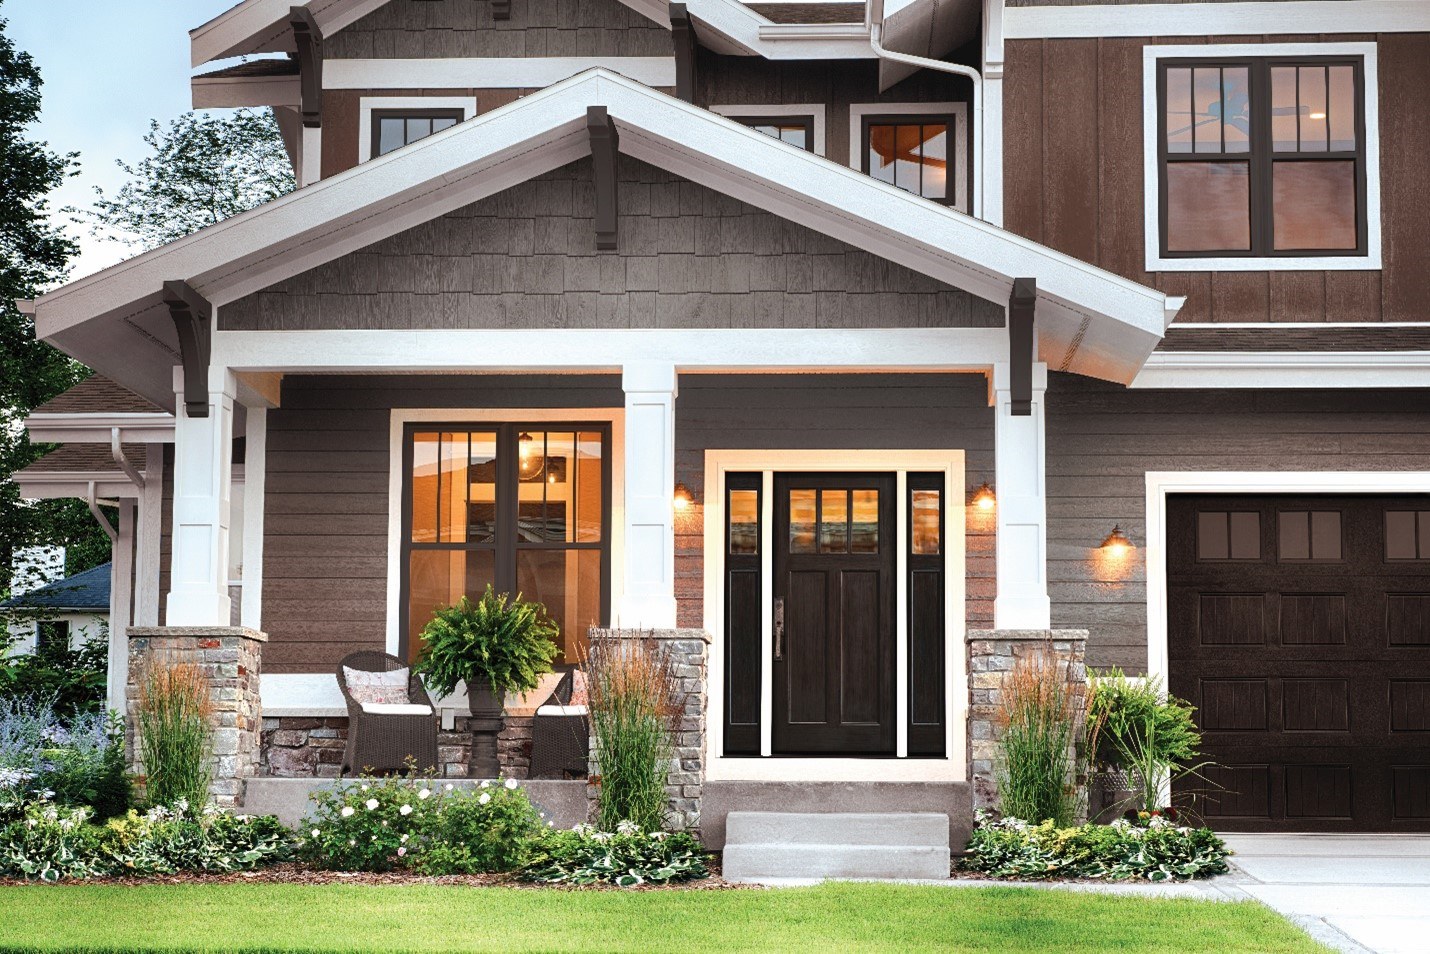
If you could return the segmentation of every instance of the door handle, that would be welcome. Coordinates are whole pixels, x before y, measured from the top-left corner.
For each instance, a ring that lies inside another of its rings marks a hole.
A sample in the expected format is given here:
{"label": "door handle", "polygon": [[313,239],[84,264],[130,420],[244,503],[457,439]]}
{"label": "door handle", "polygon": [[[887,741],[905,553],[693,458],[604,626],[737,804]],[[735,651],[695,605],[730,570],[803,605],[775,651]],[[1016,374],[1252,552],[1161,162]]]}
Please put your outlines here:
{"label": "door handle", "polygon": [[785,602],[783,598],[776,598],[773,602],[773,629],[774,657],[775,661],[783,660],[783,641],[785,625]]}

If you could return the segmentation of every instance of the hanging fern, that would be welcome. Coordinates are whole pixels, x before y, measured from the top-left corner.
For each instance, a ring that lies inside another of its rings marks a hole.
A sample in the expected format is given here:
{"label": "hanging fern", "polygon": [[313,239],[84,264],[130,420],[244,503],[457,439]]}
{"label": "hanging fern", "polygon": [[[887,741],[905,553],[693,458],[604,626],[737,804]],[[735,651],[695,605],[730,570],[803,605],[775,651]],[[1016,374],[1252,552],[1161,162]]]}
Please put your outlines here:
{"label": "hanging fern", "polygon": [[496,594],[490,584],[475,604],[464,595],[456,604],[438,609],[421,634],[423,655],[416,668],[426,676],[428,687],[443,695],[452,693],[459,682],[466,682],[470,691],[486,682],[499,697],[506,692],[525,693],[537,687],[540,676],[552,672],[552,661],[557,653],[558,627],[549,619],[542,604],[523,601],[520,595]]}

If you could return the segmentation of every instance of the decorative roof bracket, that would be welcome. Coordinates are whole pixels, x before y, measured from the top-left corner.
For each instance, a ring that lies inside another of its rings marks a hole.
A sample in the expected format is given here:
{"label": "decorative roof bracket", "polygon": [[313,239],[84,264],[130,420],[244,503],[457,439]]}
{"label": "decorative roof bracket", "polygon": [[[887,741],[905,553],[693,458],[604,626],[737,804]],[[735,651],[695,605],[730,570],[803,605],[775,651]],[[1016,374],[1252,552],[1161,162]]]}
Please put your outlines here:
{"label": "decorative roof bracket", "polygon": [[618,235],[617,196],[617,174],[618,132],[604,105],[587,107],[587,127],[592,155],[595,196],[595,215],[596,249],[601,250],[616,250]]}
{"label": "decorative roof bracket", "polygon": [[192,418],[209,417],[208,369],[210,364],[212,304],[184,281],[164,281],[163,286],[163,300],[168,307],[177,332],[183,368],[184,400],[187,415]]}
{"label": "decorative roof bracket", "polygon": [[322,45],[322,33],[308,6],[292,6],[288,20],[294,36],[300,73],[300,111],[304,127],[311,128],[321,127],[323,58]]}
{"label": "decorative roof bracket", "polygon": [[697,44],[694,24],[688,12],[686,3],[673,1],[669,6],[669,11],[676,67],[676,97],[688,103],[694,104],[696,69],[696,56]]}
{"label": "decorative roof bracket", "polygon": [[1032,367],[1034,359],[1034,323],[1037,292],[1035,278],[1018,278],[1014,280],[1008,307],[1009,351],[1009,374],[1011,413],[1016,416],[1031,416],[1032,382]]}

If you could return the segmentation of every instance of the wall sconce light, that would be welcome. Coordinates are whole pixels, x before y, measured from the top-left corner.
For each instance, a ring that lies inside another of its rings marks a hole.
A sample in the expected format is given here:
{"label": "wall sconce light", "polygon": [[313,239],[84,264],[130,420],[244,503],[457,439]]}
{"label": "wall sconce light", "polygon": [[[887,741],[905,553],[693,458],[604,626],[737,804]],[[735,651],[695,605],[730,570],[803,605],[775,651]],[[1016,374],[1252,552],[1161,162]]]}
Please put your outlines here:
{"label": "wall sconce light", "polygon": [[1100,548],[1110,556],[1119,557],[1126,555],[1129,551],[1135,548],[1131,541],[1120,529],[1120,525],[1115,525],[1110,534],[1102,541]]}
{"label": "wall sconce light", "polygon": [[693,494],[687,486],[682,482],[676,482],[674,489],[672,504],[676,512],[688,510],[695,503]]}
{"label": "wall sconce light", "polygon": [[992,511],[996,505],[996,497],[992,488],[986,481],[974,492],[971,503],[978,509],[984,511]]}

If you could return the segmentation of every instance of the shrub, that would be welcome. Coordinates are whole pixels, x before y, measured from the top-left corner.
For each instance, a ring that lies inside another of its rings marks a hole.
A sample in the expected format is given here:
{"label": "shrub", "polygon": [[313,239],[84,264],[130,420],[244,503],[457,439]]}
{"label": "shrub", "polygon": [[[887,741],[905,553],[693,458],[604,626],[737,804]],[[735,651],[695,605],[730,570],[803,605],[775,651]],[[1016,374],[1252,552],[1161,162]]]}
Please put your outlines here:
{"label": "shrub", "polygon": [[1159,677],[1130,680],[1120,670],[1114,669],[1092,679],[1087,719],[1088,746],[1097,762],[1118,765],[1132,774],[1134,785],[1141,786],[1143,806],[1154,807],[1159,803],[1161,781],[1194,771],[1201,737],[1193,719],[1194,707],[1164,692]]}
{"label": "shrub", "polygon": [[327,870],[385,872],[406,864],[406,856],[417,848],[418,840],[452,789],[450,783],[440,789],[430,778],[410,777],[363,778],[358,781],[313,794],[314,812],[302,823],[299,858]]}
{"label": "shrub", "polygon": [[594,759],[599,767],[598,826],[609,831],[623,821],[631,822],[650,832],[662,828],[666,809],[666,785],[672,753],[673,722],[678,715],[675,704],[675,681],[668,659],[653,640],[600,640],[592,644],[584,663],[589,691],[591,727],[595,742]]}
{"label": "shrub", "polygon": [[130,789],[124,763],[122,722],[116,717],[93,711],[67,715],[52,699],[0,699],[0,787],[26,791],[49,790],[59,805],[90,807],[99,819],[123,814],[129,807]]}
{"label": "shrub", "polygon": [[1075,765],[1074,745],[1082,701],[1068,685],[1064,666],[1050,651],[1042,651],[1018,658],[1002,689],[999,713],[1001,758],[995,770],[1001,808],[1005,814],[1020,818],[1049,819],[1059,826],[1071,823],[1079,807],[1073,780]]}
{"label": "shrub", "polygon": [[464,595],[455,605],[439,608],[422,632],[422,657],[416,668],[426,676],[429,687],[441,695],[451,694],[459,683],[466,683],[470,694],[480,685],[489,685],[498,697],[507,692],[525,693],[537,687],[541,675],[552,671],[552,661],[559,650],[554,641],[559,629],[547,617],[544,606],[494,592],[490,584],[475,605]]}
{"label": "shrub", "polygon": [[207,680],[197,666],[184,663],[175,664],[155,663],[143,674],[137,705],[137,725],[146,776],[146,795],[151,804],[168,805],[182,799],[191,804],[205,804],[210,777],[209,758],[212,740],[211,709]]}
{"label": "shrub", "polygon": [[1034,825],[1009,816],[997,821],[980,811],[963,867],[996,877],[1028,879],[1073,878],[1164,881],[1203,878],[1227,872],[1228,849],[1220,839],[1209,829],[1180,826],[1161,814],[1146,815],[1144,824],[1120,820],[1106,826],[1057,827],[1050,820]]}
{"label": "shrub", "polygon": [[[45,701],[53,711],[66,718],[80,713],[102,713],[104,707],[108,660],[108,627],[101,627],[97,633],[88,637],[76,648],[72,648],[68,640],[52,640],[44,642],[32,653],[5,655],[5,645],[0,641],[0,701]],[[4,628],[5,619],[0,619],[0,633]]]}
{"label": "shrub", "polygon": [[633,823],[621,821],[614,832],[601,831],[589,825],[579,825],[570,830],[546,831],[534,847],[532,860],[522,872],[523,879],[541,883],[578,885],[605,883],[628,887],[649,883],[678,883],[708,876],[707,855],[697,840],[686,832],[643,831]]}
{"label": "shrub", "polygon": [[422,825],[419,849],[408,857],[409,866],[428,875],[470,874],[514,871],[527,862],[533,840],[544,830],[542,818],[515,779],[494,785],[485,782],[479,789],[450,793]]}

